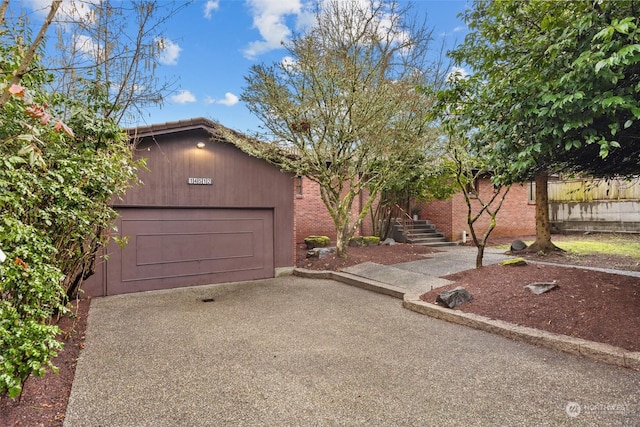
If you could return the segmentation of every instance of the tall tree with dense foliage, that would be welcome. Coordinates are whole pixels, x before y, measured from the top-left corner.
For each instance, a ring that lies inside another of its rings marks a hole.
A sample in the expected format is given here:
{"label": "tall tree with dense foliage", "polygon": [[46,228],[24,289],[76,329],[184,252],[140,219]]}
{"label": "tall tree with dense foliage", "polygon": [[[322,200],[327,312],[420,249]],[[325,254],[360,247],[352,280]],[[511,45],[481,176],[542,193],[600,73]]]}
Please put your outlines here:
{"label": "tall tree with dense foliage", "polygon": [[[331,0],[319,3],[314,26],[284,45],[289,53],[287,60],[270,66],[256,65],[251,69],[242,98],[251,112],[261,119],[265,130],[262,138],[273,142],[266,144],[239,144],[252,154],[278,164],[282,169],[305,176],[319,184],[322,199],[334,223],[337,234],[337,252],[341,257],[346,254],[348,243],[369,211],[384,182],[390,179],[403,169],[402,154],[412,152],[428,152],[429,144],[436,143],[424,118],[434,99],[415,89],[434,77],[429,60],[432,31],[423,24],[416,25],[408,21],[410,14],[395,1],[346,2]],[[356,213],[354,204],[362,195],[363,201],[362,209]]]}
{"label": "tall tree with dense foliage", "polygon": [[536,251],[553,249],[549,230],[546,179],[550,172],[583,172],[598,176],[612,176],[618,174],[637,174],[640,170],[640,145],[637,138],[640,133],[640,14],[637,0],[604,1],[578,0],[565,2],[508,0],[494,1],[478,0],[463,16],[471,31],[462,44],[450,53],[457,63],[471,68],[473,74],[465,79],[454,79],[451,87],[439,94],[451,130],[472,137],[472,152],[491,159],[490,165],[498,181],[505,183],[536,179],[537,224]]}
{"label": "tall tree with dense foliage", "polygon": [[75,294],[95,255],[95,249],[109,240],[108,233],[116,213],[107,204],[135,181],[138,164],[133,159],[127,136],[113,120],[104,118],[103,112],[111,107],[105,88],[98,84],[82,83],[87,90],[75,99],[47,91],[51,75],[44,71],[38,59],[42,51],[37,45],[33,56],[29,53],[37,40],[30,39],[28,31],[22,27],[8,26],[3,19],[4,26],[0,26],[0,88],[6,99],[0,107],[0,248],[7,258],[0,265],[0,397],[6,395],[14,397],[20,393],[24,382],[30,375],[42,375],[49,369],[56,370],[51,361],[62,346],[56,339],[58,331],[53,315],[65,311],[68,297]]}

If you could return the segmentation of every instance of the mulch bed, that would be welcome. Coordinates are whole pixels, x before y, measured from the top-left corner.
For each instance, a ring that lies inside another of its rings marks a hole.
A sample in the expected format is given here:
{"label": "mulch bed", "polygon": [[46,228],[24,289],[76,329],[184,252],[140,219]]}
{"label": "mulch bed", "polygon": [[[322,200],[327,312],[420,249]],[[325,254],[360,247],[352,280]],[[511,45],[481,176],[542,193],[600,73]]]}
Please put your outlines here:
{"label": "mulch bed", "polygon": [[[608,344],[634,351],[640,351],[640,278],[567,267],[536,264],[529,264],[525,266],[513,266],[491,265],[475,270],[470,270],[444,277],[456,283],[429,292],[421,296],[422,301],[433,303],[440,292],[462,285],[471,293],[473,300],[460,306],[456,309],[520,325]],[[523,286],[535,282],[547,282],[556,281],[559,287],[541,295],[535,295]]]}

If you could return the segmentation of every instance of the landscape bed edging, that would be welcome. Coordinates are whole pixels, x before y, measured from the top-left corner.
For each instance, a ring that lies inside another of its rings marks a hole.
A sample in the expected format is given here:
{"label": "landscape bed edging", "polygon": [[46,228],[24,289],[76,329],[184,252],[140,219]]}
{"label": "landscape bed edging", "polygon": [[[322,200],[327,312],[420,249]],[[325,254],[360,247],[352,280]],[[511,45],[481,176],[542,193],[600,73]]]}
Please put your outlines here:
{"label": "landscape bed edging", "polygon": [[439,319],[503,336],[512,339],[584,357],[593,360],[640,371],[640,352],[635,352],[607,344],[599,343],[565,335],[540,330],[533,328],[516,325],[503,321],[489,318],[479,315],[446,308],[420,300],[418,295],[404,294],[403,307],[415,312]]}

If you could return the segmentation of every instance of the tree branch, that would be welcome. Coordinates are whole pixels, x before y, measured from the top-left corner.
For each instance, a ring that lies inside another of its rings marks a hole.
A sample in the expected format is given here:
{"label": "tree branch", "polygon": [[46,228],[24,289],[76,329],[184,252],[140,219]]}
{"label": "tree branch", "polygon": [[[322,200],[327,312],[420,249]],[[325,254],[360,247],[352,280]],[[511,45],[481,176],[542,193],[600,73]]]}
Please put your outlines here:
{"label": "tree branch", "polygon": [[[0,108],[4,107],[10,96],[9,88],[13,85],[19,84],[22,78],[27,72],[34,58],[36,52],[44,37],[48,28],[52,22],[55,15],[63,0],[54,0],[51,5],[49,12],[38,34],[28,50],[25,56],[17,69],[13,72],[13,76],[8,86],[0,97]],[[0,11],[2,11],[2,20],[4,20],[4,13],[8,4],[6,6],[4,1],[0,7]]]}

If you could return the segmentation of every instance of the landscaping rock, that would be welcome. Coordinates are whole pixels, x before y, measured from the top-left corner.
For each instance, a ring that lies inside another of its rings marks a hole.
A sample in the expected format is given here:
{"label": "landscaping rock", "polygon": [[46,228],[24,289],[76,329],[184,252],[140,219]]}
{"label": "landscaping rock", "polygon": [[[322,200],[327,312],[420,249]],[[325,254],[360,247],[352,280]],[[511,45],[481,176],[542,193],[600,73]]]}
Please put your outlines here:
{"label": "landscaping rock", "polygon": [[550,282],[538,282],[530,283],[524,287],[528,289],[534,294],[539,295],[554,289],[558,287],[557,283],[554,281]]}
{"label": "landscaping rock", "polygon": [[471,295],[464,287],[459,286],[449,291],[442,292],[438,295],[435,302],[448,308],[454,308],[464,303],[472,300],[473,298]]}
{"label": "landscaping rock", "polygon": [[512,252],[518,252],[523,250],[527,248],[527,247],[526,243],[521,240],[515,240],[511,243],[511,247],[510,248]]}
{"label": "landscaping rock", "polygon": [[392,238],[389,237],[382,242],[381,241],[381,245],[387,246],[391,246],[396,245],[396,241]]}
{"label": "landscaping rock", "polygon": [[328,254],[332,253],[336,251],[336,247],[330,247],[326,248],[314,248],[310,250],[307,251],[306,258],[316,258],[321,259],[328,255]]}

